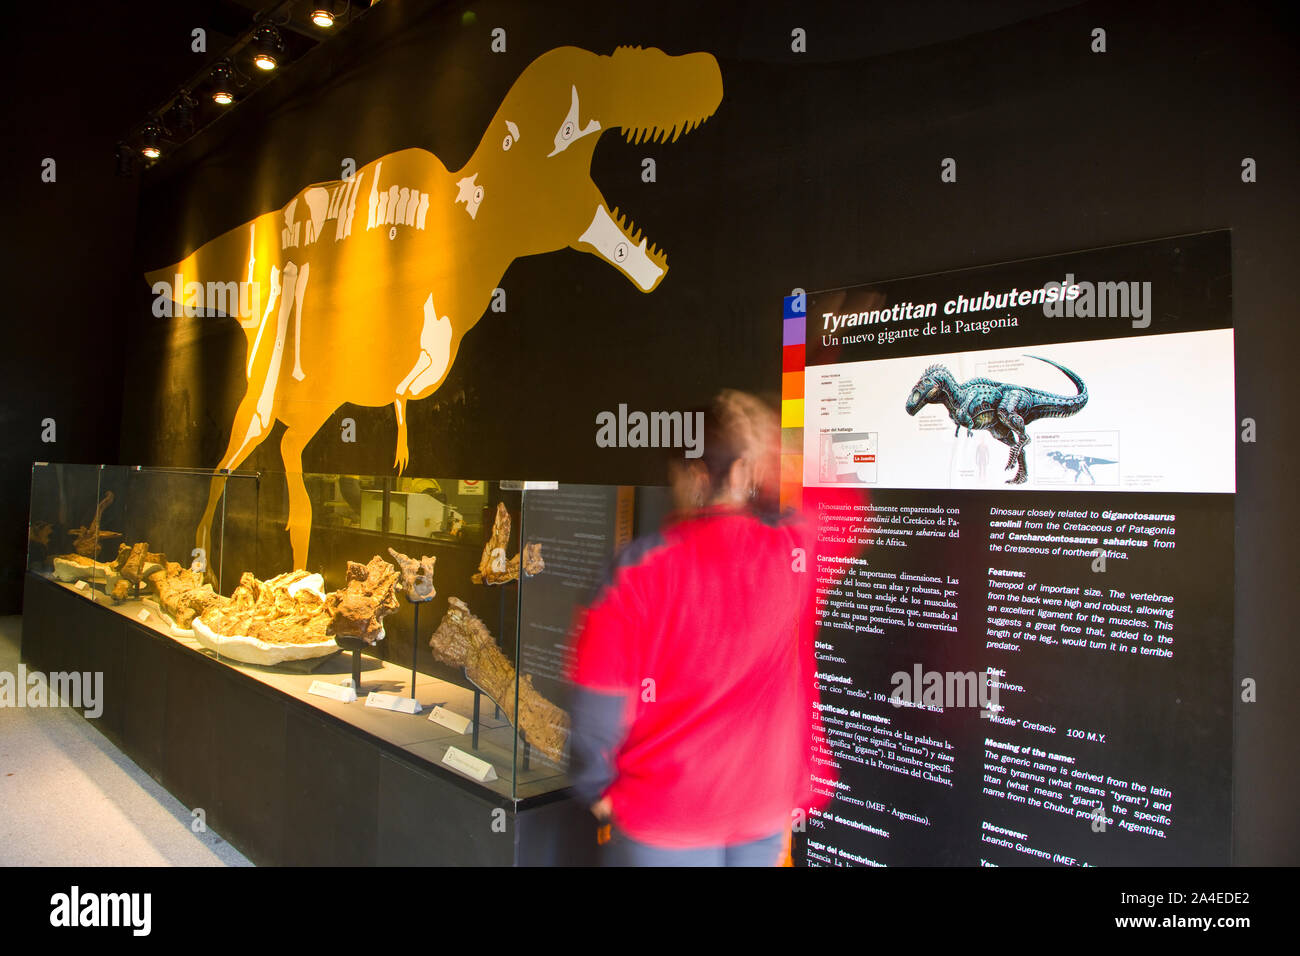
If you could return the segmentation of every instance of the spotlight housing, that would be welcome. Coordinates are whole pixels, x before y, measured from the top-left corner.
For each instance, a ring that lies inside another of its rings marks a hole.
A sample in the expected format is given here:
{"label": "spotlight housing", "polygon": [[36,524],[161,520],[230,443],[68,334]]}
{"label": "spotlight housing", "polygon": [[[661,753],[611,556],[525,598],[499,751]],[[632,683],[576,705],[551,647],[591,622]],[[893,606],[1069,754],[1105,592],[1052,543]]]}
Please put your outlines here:
{"label": "spotlight housing", "polygon": [[214,67],[210,76],[211,96],[216,105],[227,106],[234,102],[235,73],[229,62],[223,60]]}
{"label": "spotlight housing", "polygon": [[144,128],[141,135],[140,153],[147,159],[154,160],[161,156],[161,150],[159,143],[162,133],[158,125],[151,123]]}
{"label": "spotlight housing", "polygon": [[311,12],[311,19],[314,24],[321,28],[329,28],[333,26],[335,21],[335,15],[332,9],[322,6],[318,6]]}
{"label": "spotlight housing", "polygon": [[267,24],[258,29],[254,35],[251,46],[253,50],[253,62],[260,69],[268,72],[275,69],[278,65],[278,58],[282,53],[284,48],[283,41],[279,32],[273,25]]}
{"label": "spotlight housing", "polygon": [[197,104],[187,91],[182,91],[169,111],[167,117],[168,124],[171,129],[183,132],[192,132],[194,128],[194,115]]}

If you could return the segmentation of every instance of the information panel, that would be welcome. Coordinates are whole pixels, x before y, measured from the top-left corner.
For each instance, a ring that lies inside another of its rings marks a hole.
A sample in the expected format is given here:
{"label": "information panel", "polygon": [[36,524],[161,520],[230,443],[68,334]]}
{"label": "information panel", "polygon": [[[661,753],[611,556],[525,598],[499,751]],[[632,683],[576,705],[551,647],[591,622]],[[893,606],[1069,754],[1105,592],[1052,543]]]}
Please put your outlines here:
{"label": "information panel", "polygon": [[1236,443],[1229,233],[1216,232],[812,294],[806,300],[801,436],[802,456],[802,505],[818,520],[817,657],[824,739],[819,743],[818,787],[835,796],[826,810],[810,819],[799,852],[810,865],[1219,865],[1229,863],[1232,733],[1233,505]]}

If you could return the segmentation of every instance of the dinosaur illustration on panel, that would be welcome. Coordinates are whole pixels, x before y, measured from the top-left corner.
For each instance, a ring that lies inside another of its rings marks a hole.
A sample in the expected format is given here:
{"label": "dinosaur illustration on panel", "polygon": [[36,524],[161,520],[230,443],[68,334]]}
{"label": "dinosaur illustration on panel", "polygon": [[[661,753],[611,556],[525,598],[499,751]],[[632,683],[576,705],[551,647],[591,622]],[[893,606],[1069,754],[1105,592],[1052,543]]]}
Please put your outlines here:
{"label": "dinosaur illustration on panel", "polygon": [[1119,464],[1115,460],[1072,454],[1054,450],[1047,453],[1047,457],[1056,463],[1067,473],[1073,473],[1075,484],[1082,477],[1086,476],[1091,484],[1096,484],[1096,478],[1091,470],[1092,466]]}
{"label": "dinosaur illustration on panel", "polygon": [[655,48],[619,47],[609,56],[565,46],[540,55],[515,80],[467,163],[453,173],[428,151],[413,147],[382,156],[343,180],[309,185],[284,205],[207,242],[178,263],[146,274],[155,292],[184,305],[220,294],[247,334],[247,389],[234,420],[227,450],[217,465],[195,543],[207,553],[209,529],[229,471],[238,467],[279,421],[286,425],[280,448],[289,487],[288,529],[296,568],[306,567],[312,510],[302,476],[301,453],[318,430],[342,404],[395,407],[398,435],[394,467],[401,473],[408,461],[406,403],[432,394],[446,378],[465,334],[479,321],[508,265],[516,258],[572,248],[602,258],[645,294],[655,290],[667,272],[667,259],[607,203],[590,176],[591,158],[600,135],[617,128],[629,142],[674,141],[709,118],[722,101],[722,78],[716,59],[706,52],[671,56]]}
{"label": "dinosaur illustration on panel", "polygon": [[926,369],[910,393],[905,406],[908,414],[913,416],[927,404],[943,404],[956,426],[955,438],[965,426],[969,438],[973,429],[986,430],[1011,449],[1005,469],[1016,467],[1016,472],[1006,483],[1021,484],[1029,479],[1024,447],[1031,441],[1026,430],[1029,424],[1041,418],[1067,417],[1078,413],[1088,402],[1088,391],[1082,379],[1070,370],[1050,360],[1036,356],[1027,356],[1054,366],[1069,378],[1079,392],[1075,396],[1060,395],[979,377],[959,384],[944,365],[933,365]]}

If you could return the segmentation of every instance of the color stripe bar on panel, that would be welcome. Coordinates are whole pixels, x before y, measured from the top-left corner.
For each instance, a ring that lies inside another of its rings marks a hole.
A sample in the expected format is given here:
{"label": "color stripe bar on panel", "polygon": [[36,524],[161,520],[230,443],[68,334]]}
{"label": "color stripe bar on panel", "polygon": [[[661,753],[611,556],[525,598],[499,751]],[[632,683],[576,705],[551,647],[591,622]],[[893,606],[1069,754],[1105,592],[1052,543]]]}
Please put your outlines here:
{"label": "color stripe bar on panel", "polygon": [[806,305],[803,295],[786,296],[783,306],[781,419],[782,439],[780,500],[782,508],[799,508],[802,504],[804,385]]}

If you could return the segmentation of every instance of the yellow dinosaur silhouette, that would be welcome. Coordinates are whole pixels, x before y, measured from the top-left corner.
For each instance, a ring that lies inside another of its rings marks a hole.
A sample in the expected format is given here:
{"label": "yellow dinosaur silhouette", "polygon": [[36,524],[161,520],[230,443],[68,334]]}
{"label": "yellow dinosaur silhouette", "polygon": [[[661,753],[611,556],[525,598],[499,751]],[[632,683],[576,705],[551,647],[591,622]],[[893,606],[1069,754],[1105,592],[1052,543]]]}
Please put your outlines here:
{"label": "yellow dinosaur silhouette", "polygon": [[247,285],[228,312],[238,318],[247,336],[247,389],[233,421],[229,444],[215,471],[195,543],[207,553],[210,526],[226,480],[221,473],[237,468],[280,420],[286,427],[280,446],[289,489],[288,528],[295,567],[306,568],[312,508],[302,476],[301,457],[306,444],[342,404],[395,407],[399,433],[394,465],[401,473],[408,460],[405,403],[436,391],[449,372],[462,338],[483,314],[501,277],[514,258],[572,248],[598,256],[622,272],[641,292],[652,292],[667,273],[667,259],[606,204],[590,177],[590,160],[601,133],[618,128],[630,142],[671,141],[711,117],[722,99],[721,72],[708,52],[671,56],[655,48],[619,47],[609,57],[565,46],[540,55],[515,81],[465,167],[452,173],[430,152],[414,147],[379,157],[344,180],[309,185],[286,204],[207,242],[178,263],[145,275],[161,298],[193,306],[206,288]]}

